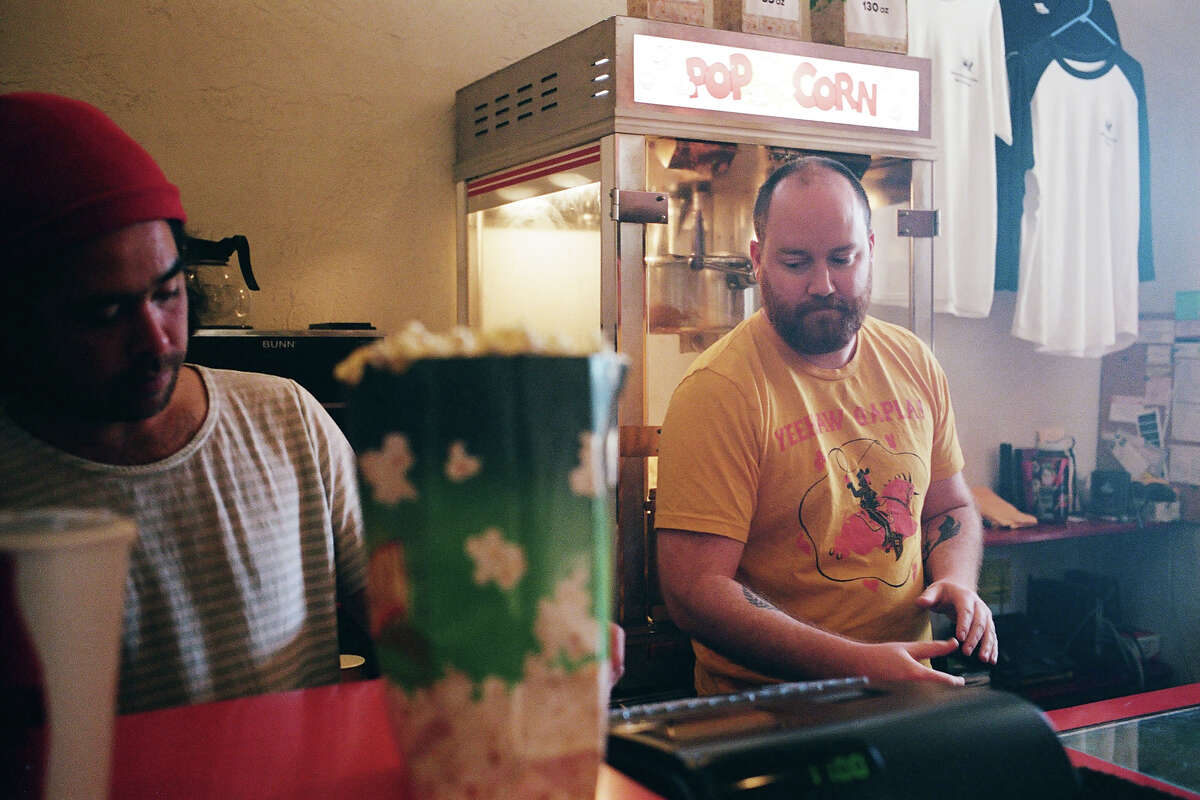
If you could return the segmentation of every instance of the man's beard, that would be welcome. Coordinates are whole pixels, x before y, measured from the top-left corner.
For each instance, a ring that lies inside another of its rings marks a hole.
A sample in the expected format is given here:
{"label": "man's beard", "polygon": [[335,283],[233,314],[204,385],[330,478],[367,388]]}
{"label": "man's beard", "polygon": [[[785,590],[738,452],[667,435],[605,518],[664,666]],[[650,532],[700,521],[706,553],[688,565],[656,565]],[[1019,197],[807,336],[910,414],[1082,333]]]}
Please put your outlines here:
{"label": "man's beard", "polygon": [[870,280],[863,293],[849,301],[835,296],[798,305],[790,305],[775,293],[764,273],[760,279],[760,289],[766,314],[776,331],[794,351],[803,355],[821,355],[838,351],[851,343],[866,317],[870,295]]}
{"label": "man's beard", "polygon": [[[134,422],[153,417],[162,411],[169,404],[174,392],[185,356],[182,351],[147,360],[130,369],[110,386],[103,401],[92,413],[93,421]],[[169,379],[163,389],[153,393],[142,391],[139,384],[156,379],[165,373],[169,373]]]}
{"label": "man's beard", "polygon": [[[186,353],[180,352],[146,359],[99,385],[73,381],[69,376],[65,381],[40,374],[36,365],[10,363],[16,380],[6,381],[0,395],[14,416],[43,419],[62,418],[93,424],[134,422],[153,417],[167,407],[173,395]],[[152,382],[156,385],[151,389],[146,386]]]}

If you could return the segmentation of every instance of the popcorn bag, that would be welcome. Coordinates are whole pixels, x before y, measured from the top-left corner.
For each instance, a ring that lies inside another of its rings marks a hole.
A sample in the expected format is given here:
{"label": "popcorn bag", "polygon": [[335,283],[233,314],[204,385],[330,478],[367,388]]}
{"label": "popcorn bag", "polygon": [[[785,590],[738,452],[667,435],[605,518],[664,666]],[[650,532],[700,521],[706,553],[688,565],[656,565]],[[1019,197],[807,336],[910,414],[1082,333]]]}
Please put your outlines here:
{"label": "popcorn bag", "polygon": [[482,342],[464,328],[438,338],[413,325],[402,334],[359,350],[338,368],[339,377],[351,384],[348,414],[349,435],[357,453],[369,558],[368,593],[370,622],[387,688],[389,711],[417,798],[593,798],[603,755],[609,674],[610,526],[605,454],[626,365],[622,356],[571,345],[541,343],[513,333]]}

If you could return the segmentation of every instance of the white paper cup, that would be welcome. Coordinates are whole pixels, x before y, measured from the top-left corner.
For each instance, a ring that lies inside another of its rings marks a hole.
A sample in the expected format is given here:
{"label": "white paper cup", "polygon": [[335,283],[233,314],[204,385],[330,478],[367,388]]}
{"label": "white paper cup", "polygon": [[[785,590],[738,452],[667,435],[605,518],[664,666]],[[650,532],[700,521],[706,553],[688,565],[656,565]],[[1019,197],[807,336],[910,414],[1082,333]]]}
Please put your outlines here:
{"label": "white paper cup", "polygon": [[5,753],[0,754],[0,780],[16,785],[19,797],[101,799],[107,797],[120,634],[129,548],[137,534],[134,521],[107,511],[57,508],[0,513],[0,645],[6,650],[0,672],[0,715]]}

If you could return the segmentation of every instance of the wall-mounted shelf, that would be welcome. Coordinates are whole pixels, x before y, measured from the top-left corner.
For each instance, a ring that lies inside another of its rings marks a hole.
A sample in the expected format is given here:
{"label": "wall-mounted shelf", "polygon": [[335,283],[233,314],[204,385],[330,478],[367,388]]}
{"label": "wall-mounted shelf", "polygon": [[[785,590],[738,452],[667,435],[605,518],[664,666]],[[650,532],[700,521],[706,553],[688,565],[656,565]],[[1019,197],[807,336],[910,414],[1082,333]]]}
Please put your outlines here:
{"label": "wall-mounted shelf", "polygon": [[984,530],[984,547],[996,547],[1101,535],[1108,535],[1141,532],[1153,534],[1170,532],[1195,524],[1186,522],[1166,522],[1141,525],[1136,522],[1124,522],[1109,520],[1090,519],[1081,521],[1051,524],[1042,524],[1021,528],[1009,529],[989,528]]}

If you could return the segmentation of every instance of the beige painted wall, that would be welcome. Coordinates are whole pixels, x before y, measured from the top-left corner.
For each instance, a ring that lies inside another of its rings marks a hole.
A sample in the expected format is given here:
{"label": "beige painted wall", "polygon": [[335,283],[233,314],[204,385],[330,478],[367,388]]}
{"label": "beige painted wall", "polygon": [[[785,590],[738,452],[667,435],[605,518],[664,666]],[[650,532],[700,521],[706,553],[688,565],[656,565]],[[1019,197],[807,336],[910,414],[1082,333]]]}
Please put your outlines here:
{"label": "beige painted wall", "polygon": [[[521,2],[517,0],[462,0],[452,17],[434,18],[429,4],[406,0],[264,0],[114,0],[102,4],[87,0],[0,0],[0,90],[37,89],[67,93],[97,103],[146,144],[181,188],[195,234],[213,238],[239,233],[248,235],[261,285],[252,320],[259,328],[300,328],[319,321],[366,320],[389,332],[414,317],[435,329],[455,322],[455,271],[452,107],[455,89],[625,8],[624,0]],[[935,344],[952,380],[971,483],[992,483],[999,440],[1029,446],[1038,427],[1060,426],[1080,439],[1079,463],[1085,476],[1094,464],[1099,361],[1038,356],[1031,346],[1008,335],[1013,300],[1002,293],[987,321],[938,316]],[[1193,117],[1191,54],[1200,26],[1200,3],[1170,0],[1112,0],[1126,48],[1146,69],[1151,123],[1156,252],[1160,280],[1142,287],[1145,310],[1171,310],[1174,290],[1199,287],[1200,217],[1194,197],[1200,141]]]}
{"label": "beige painted wall", "polygon": [[0,0],[0,90],[44,90],[72,95],[97,104],[142,142],[181,189],[193,234],[208,238],[246,234],[262,292],[254,296],[253,324],[261,328],[302,328],[313,322],[366,320],[389,332],[413,317],[435,329],[455,322],[455,271],[452,107],[455,89],[625,8],[624,0],[523,2],[468,0],[444,6],[406,0],[337,0],[333,2],[218,0],[114,0],[100,3],[89,0]]}

